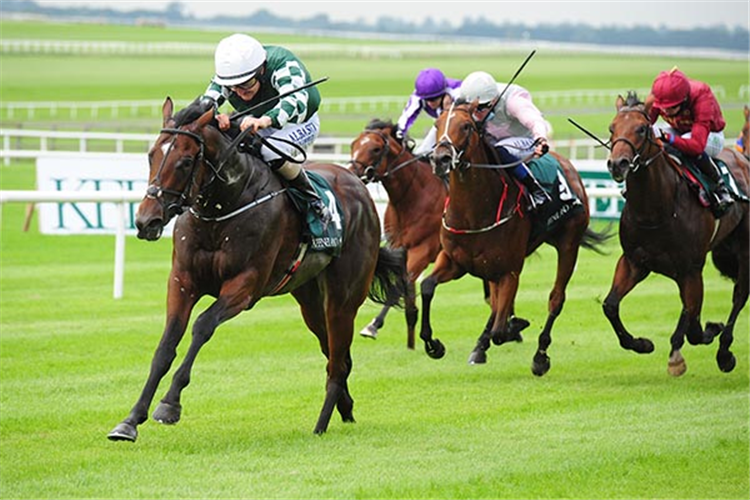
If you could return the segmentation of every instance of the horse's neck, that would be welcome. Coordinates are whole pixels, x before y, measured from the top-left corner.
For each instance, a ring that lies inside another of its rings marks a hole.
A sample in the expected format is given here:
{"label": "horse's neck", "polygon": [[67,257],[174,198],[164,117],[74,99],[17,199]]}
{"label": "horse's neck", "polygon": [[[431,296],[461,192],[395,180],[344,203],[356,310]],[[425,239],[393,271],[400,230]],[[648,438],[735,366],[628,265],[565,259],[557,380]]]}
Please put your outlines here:
{"label": "horse's neck", "polygon": [[[394,171],[383,179],[382,183],[389,196],[391,204],[408,203],[425,188],[429,186],[431,181],[430,177],[434,177],[431,171],[431,167],[420,161],[414,161],[414,163],[402,167]],[[404,162],[413,160],[413,155],[401,154],[389,161],[389,168],[399,167]]]}
{"label": "horse's neck", "polygon": [[676,191],[680,182],[680,178],[676,168],[669,163],[665,153],[647,166],[642,166],[639,170],[630,173],[626,179],[626,191],[627,201],[633,211],[643,218],[650,219],[666,212],[673,213]]}
{"label": "horse's neck", "polygon": [[[258,191],[262,190],[268,183],[272,175],[269,168],[259,159],[248,154],[242,153],[236,150],[228,153],[225,158],[226,148],[220,148],[209,160],[218,171],[217,178],[201,192],[203,199],[200,204],[205,215],[225,213],[255,197]],[[207,175],[211,176],[215,174],[208,169]],[[226,141],[222,141],[223,147],[227,146]]]}

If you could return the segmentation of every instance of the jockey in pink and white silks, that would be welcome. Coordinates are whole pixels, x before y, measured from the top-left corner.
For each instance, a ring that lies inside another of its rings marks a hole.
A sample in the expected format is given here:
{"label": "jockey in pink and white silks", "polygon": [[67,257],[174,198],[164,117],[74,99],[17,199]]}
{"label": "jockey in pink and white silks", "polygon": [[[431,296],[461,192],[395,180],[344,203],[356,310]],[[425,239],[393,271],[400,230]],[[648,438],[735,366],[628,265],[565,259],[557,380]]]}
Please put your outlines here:
{"label": "jockey in pink and white silks", "polygon": [[[415,89],[409,98],[396,125],[396,132],[399,137],[405,137],[422,111],[431,117],[435,119],[458,97],[458,89],[461,84],[460,80],[448,78],[439,70],[435,68],[427,68],[420,72],[415,81]],[[436,142],[436,128],[432,126],[422,142],[413,152],[417,155],[428,153],[434,149]]]}
{"label": "jockey in pink and white silks", "polygon": [[[507,164],[515,163],[531,155],[540,156],[546,152],[547,137],[551,128],[539,109],[534,105],[530,93],[523,87],[513,84],[498,83],[489,73],[479,71],[470,74],[464,79],[459,91],[459,97],[468,102],[479,101],[473,118],[481,123],[484,119],[486,134],[495,140],[494,146],[502,163]],[[509,170],[529,191],[532,210],[536,210],[551,200],[524,162]]]}

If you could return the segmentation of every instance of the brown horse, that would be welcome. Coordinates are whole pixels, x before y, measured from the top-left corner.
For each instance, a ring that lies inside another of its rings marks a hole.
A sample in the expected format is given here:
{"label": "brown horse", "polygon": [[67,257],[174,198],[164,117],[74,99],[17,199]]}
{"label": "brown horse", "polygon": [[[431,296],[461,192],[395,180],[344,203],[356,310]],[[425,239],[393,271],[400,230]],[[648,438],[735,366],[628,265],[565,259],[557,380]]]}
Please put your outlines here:
{"label": "brown horse", "polygon": [[[388,193],[388,201],[384,218],[385,235],[390,246],[396,248],[404,248],[407,252],[407,266],[408,286],[404,302],[407,330],[407,347],[412,350],[415,346],[415,328],[418,317],[414,283],[428,265],[434,261],[440,249],[439,233],[440,219],[447,195],[447,185],[433,173],[430,164],[415,156],[407,145],[406,140],[397,138],[393,123],[374,120],[366,128],[351,144],[350,170],[366,183],[379,181]],[[390,307],[387,303],[361,333],[365,336],[375,338],[384,321]]]}
{"label": "brown horse", "polygon": [[[680,351],[686,337],[691,344],[708,344],[721,332],[720,344],[716,357],[719,368],[726,373],[732,370],[737,362],[730,350],[735,322],[748,299],[750,218],[747,203],[738,201],[718,221],[699,201],[682,175],[682,169],[665,151],[661,142],[655,136],[648,117],[649,109],[632,91],[625,100],[620,95],[616,102],[617,113],[610,126],[611,153],[607,165],[613,180],[626,183],[627,195],[620,222],[620,240],[623,252],[616,267],[612,286],[603,304],[604,313],[613,327],[622,347],[640,353],[651,353],[655,348],[648,338],[634,338],[623,325],[619,313],[620,302],[632,289],[652,272],[669,277],[678,284],[683,309],[671,340],[668,371],[676,377],[686,372],[686,363]],[[702,273],[708,251],[712,253],[713,262],[721,273],[735,282],[731,311],[726,325],[710,323],[703,330],[700,319],[704,291]],[[736,151],[724,149],[720,156],[732,172],[737,182],[747,194],[750,178],[749,163]]]}
{"label": "brown horse", "polygon": [[608,236],[592,231],[589,227],[588,200],[581,178],[568,159],[550,152],[559,162],[569,185],[580,201],[578,210],[571,209],[568,217],[549,229],[532,236],[532,217],[526,212],[522,186],[499,166],[487,165],[492,151],[483,138],[483,132],[472,116],[477,106],[477,102],[455,104],[441,115],[436,122],[438,142],[433,157],[436,174],[450,173],[450,199],[444,213],[441,234],[442,250],[437,258],[433,272],[422,284],[423,311],[421,336],[428,354],[433,357],[445,351],[442,343],[433,337],[430,322],[430,305],[437,285],[460,277],[467,273],[489,281],[492,313],[469,359],[469,363],[484,363],[491,340],[498,345],[513,339],[511,317],[525,257],[545,242],[557,248],[557,276],[549,296],[547,320],[538,340],[538,348],[533,358],[532,371],[536,376],[543,376],[551,366],[547,350],[551,342],[551,330],[563,307],[566,289],[575,267],[580,246],[594,249]]}
{"label": "brown horse", "polygon": [[740,134],[741,145],[742,144],[740,151],[749,161],[750,159],[750,108],[746,104],[743,111],[745,120]]}
{"label": "brown horse", "polygon": [[313,432],[325,433],[335,406],[345,422],[353,422],[353,401],[346,383],[352,367],[350,349],[357,310],[368,296],[382,303],[388,295],[403,294],[406,285],[402,253],[380,248],[380,223],[374,204],[362,183],[350,171],[335,165],[308,166],[327,180],[342,207],[332,223],[343,225],[343,242],[338,257],[328,252],[306,252],[308,245],[302,235],[303,217],[294,207],[279,178],[257,157],[241,153],[213,124],[214,112],[195,103],[173,117],[173,103],[168,97],[163,107],[164,128],[149,153],[150,185],[135,217],[139,238],[156,241],[171,218],[180,213],[174,228],[172,268],[168,284],[166,328],[153,358],[147,382],[129,415],[108,434],[109,439],[135,441],[138,426],[145,421],[157,387],[170,368],[196,302],[205,294],[217,298],[194,322],[190,346],[181,365],[174,374],[171,386],[152,416],[161,423],[174,424],[181,418],[180,392],[188,385],[195,357],[220,324],[253,307],[262,297],[291,293],[299,303],[306,326],[316,335],[321,350],[328,360],[325,401]]}

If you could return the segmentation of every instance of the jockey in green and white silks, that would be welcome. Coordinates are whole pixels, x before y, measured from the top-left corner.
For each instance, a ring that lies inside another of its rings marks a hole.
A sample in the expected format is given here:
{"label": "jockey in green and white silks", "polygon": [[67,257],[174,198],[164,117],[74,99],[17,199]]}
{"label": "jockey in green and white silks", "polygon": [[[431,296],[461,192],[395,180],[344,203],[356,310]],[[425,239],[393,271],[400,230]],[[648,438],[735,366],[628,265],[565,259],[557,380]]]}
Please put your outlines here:
{"label": "jockey in green and white silks", "polygon": [[[204,95],[220,106],[227,100],[238,111],[243,111],[269,99],[300,87],[312,81],[310,74],[304,64],[288,49],[277,46],[264,46],[248,35],[234,34],[220,41],[215,52],[215,74]],[[293,93],[283,98],[272,101],[254,110],[240,121],[240,130],[251,129],[257,135],[288,140],[307,151],[318,136],[320,128],[320,120],[317,112],[321,101],[320,93],[315,86]],[[284,160],[275,152],[263,145],[259,154],[270,167],[306,196],[311,206],[324,222],[331,220],[329,211],[310,184],[304,171],[299,164]],[[272,145],[294,159],[299,153],[297,149],[281,141],[277,141]],[[229,130],[230,122],[228,114],[219,113],[216,117],[220,130]]]}

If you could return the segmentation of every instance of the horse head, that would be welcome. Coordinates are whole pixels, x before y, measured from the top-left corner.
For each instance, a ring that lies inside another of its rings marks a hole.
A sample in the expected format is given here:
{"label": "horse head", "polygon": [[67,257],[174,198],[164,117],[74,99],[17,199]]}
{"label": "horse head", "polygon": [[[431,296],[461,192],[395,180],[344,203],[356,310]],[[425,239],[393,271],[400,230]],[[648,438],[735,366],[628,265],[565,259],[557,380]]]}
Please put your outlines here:
{"label": "horse head", "polygon": [[619,95],[616,102],[617,113],[609,127],[611,151],[607,163],[608,169],[613,179],[618,182],[624,181],[630,171],[634,172],[642,167],[646,167],[664,151],[661,145],[655,138],[649,115],[650,106],[640,101],[635,92],[630,91],[626,99]]}
{"label": "horse head", "polygon": [[742,145],[741,153],[750,161],[750,107],[747,105],[745,105],[743,110],[745,119],[741,132],[740,136]]}
{"label": "horse head", "polygon": [[380,181],[389,175],[389,166],[408,149],[407,139],[396,137],[396,128],[391,121],[372,120],[365,129],[351,144],[351,156],[349,169],[366,183]]}
{"label": "horse head", "polygon": [[168,96],[163,105],[163,129],[148,154],[149,162],[149,185],[144,198],[138,208],[135,221],[139,238],[153,241],[160,237],[164,228],[173,217],[183,212],[192,202],[195,188],[201,184],[205,169],[199,168],[205,161],[206,147],[203,130],[214,118],[213,107],[198,114],[194,106],[185,109],[173,117],[173,102]]}
{"label": "horse head", "polygon": [[435,124],[437,131],[437,144],[431,156],[434,173],[442,178],[454,169],[464,169],[470,167],[470,159],[481,152],[481,135],[478,124],[474,120],[473,115],[477,105],[476,101],[472,103],[455,102],[439,116]]}

